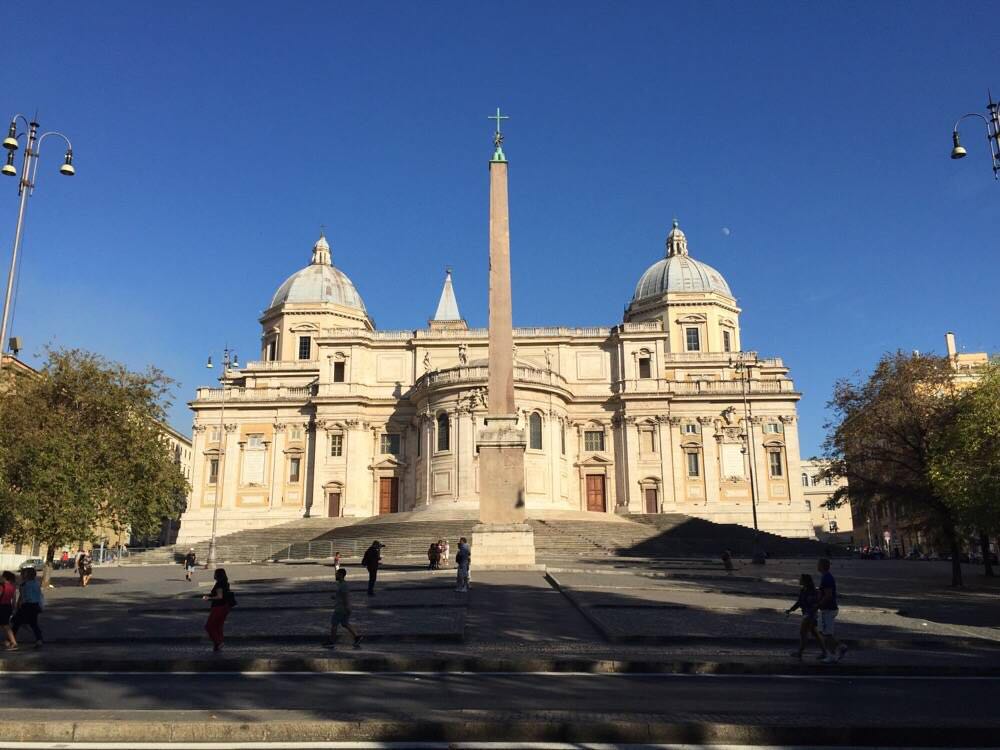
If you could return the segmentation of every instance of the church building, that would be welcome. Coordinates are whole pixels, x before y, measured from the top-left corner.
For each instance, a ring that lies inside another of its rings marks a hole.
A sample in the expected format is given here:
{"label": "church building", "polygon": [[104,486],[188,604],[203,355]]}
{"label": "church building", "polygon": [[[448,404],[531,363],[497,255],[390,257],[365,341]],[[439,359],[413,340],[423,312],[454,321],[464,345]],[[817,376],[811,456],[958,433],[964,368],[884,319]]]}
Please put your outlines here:
{"label": "church building", "polygon": [[[428,509],[478,507],[480,467],[475,440],[487,411],[487,329],[471,329],[461,316],[450,272],[446,274],[436,312],[424,329],[378,331],[352,281],[335,265],[327,238],[319,237],[308,265],[283,281],[261,315],[260,359],[222,373],[225,388],[200,388],[190,406],[194,412],[192,493],[181,523],[179,544],[210,537],[214,502],[218,502],[218,534],[273,525],[307,516],[362,517]],[[754,499],[761,529],[789,536],[812,537],[813,531],[802,491],[796,404],[800,397],[781,359],[760,357],[743,349],[737,301],[720,272],[693,257],[677,221],[666,237],[665,253],[640,276],[621,323],[612,326],[515,328],[514,333],[515,406],[527,437],[524,484],[528,517],[555,510],[595,514],[683,513],[719,522],[752,525]]]}

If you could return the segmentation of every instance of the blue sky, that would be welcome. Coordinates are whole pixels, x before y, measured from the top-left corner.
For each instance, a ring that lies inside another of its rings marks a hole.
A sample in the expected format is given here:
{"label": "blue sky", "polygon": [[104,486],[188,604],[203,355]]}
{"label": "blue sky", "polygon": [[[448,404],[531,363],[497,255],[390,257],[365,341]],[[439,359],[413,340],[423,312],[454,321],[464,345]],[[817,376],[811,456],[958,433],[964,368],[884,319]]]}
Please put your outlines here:
{"label": "blue sky", "polygon": [[[992,180],[982,124],[968,121],[963,130],[970,157],[950,162],[950,131],[958,114],[984,110],[988,85],[1000,92],[995,3],[434,2],[407,3],[55,2],[7,7],[0,91],[6,111],[38,110],[43,127],[65,131],[74,141],[78,174],[71,181],[57,175],[61,149],[50,140],[29,207],[13,332],[25,339],[29,362],[45,343],[93,349],[138,368],[153,362],[180,381],[171,421],[189,433],[188,397],[210,379],[203,361],[229,341],[246,360],[258,357],[258,316],[283,278],[306,263],[320,224],[326,224],[335,262],[353,279],[380,328],[417,328],[434,312],[445,265],[453,266],[461,311],[473,326],[486,322],[488,116],[498,104],[511,114],[505,147],[510,163],[515,325],[615,325],[642,271],[661,256],[672,216],[678,215],[695,256],[723,272],[741,304],[744,347],[784,357],[799,388],[803,455],[818,451],[832,382],[870,366],[886,349],[942,350],[945,330],[956,331],[961,349],[999,351],[1000,185]],[[16,212],[16,183],[0,181],[0,233],[4,278]]]}

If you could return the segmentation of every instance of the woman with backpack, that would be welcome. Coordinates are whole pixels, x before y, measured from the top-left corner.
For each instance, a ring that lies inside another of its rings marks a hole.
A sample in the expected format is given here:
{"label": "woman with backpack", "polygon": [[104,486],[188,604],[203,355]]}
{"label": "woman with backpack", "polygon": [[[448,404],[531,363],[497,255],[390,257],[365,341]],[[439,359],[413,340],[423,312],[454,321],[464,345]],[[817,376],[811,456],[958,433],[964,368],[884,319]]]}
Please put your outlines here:
{"label": "woman with backpack", "polygon": [[213,651],[221,651],[224,639],[224,627],[225,621],[232,607],[236,605],[235,595],[232,593],[226,572],[223,568],[218,568],[214,574],[215,584],[209,595],[203,596],[203,599],[211,601],[210,610],[205,629],[213,643]]}
{"label": "woman with backpack", "polygon": [[11,629],[15,639],[19,628],[23,625],[30,627],[35,637],[35,648],[41,648],[43,644],[42,632],[38,622],[38,617],[42,609],[44,600],[41,587],[34,568],[23,568],[22,573],[22,580],[15,610],[11,623]]}

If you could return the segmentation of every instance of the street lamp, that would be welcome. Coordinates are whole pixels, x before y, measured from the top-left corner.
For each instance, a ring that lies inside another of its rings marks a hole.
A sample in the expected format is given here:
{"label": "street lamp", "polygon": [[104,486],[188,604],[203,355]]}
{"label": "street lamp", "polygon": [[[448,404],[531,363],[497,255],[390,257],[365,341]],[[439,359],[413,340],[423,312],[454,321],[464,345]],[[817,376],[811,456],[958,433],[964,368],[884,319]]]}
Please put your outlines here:
{"label": "street lamp", "polygon": [[749,465],[752,515],[754,532],[752,563],[761,565],[765,564],[766,558],[760,544],[759,529],[756,507],[757,503],[756,458],[753,424],[748,393],[752,367],[757,364],[756,355],[751,359],[742,355],[736,359],[730,358],[729,367],[733,368],[740,380],[742,397],[744,408],[744,420],[745,430],[740,437],[745,441],[741,451],[745,456],[749,452]]}
{"label": "street lamp", "polygon": [[963,158],[967,155],[967,150],[961,145],[958,128],[962,120],[971,117],[977,117],[985,122],[987,131],[987,141],[989,145],[992,161],[992,166],[995,179],[1000,180],[1000,105],[992,100],[990,93],[987,107],[988,117],[976,112],[965,114],[956,121],[953,131],[953,148],[951,152],[951,158],[955,160]]}
{"label": "street lamp", "polygon": [[[7,150],[7,157],[0,173],[11,177],[18,174],[15,164],[15,153],[20,147],[20,139],[25,136],[26,142],[20,173],[18,189],[20,200],[15,235],[0,324],[0,351],[4,350],[8,343],[6,338],[17,259],[22,239],[27,198],[33,193],[39,157],[42,143],[50,136],[57,136],[65,141],[67,148],[59,173],[69,176],[75,175],[72,144],[64,134],[56,131],[48,131],[39,136],[38,131],[40,125],[36,120],[29,121],[22,114],[16,114],[10,123],[8,132],[2,143],[3,148]],[[24,123],[26,131],[18,133],[18,122]]]}
{"label": "street lamp", "polygon": [[[206,568],[216,566],[216,540],[218,509],[222,503],[226,447],[225,413],[226,393],[226,376],[230,366],[239,367],[238,355],[227,346],[223,350],[221,375],[219,379],[222,385],[221,396],[219,449],[219,458],[216,481],[216,493],[213,508],[211,534],[206,562]],[[207,369],[213,369],[212,359],[210,355],[206,364]]]}

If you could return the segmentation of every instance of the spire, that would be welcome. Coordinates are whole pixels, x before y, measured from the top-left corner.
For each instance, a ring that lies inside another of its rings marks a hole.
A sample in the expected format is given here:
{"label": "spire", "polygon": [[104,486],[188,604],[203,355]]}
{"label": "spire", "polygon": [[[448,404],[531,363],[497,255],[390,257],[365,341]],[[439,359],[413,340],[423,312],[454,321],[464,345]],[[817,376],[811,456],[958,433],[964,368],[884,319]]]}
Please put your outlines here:
{"label": "spire", "polygon": [[330,247],[325,237],[325,233],[322,230],[319,238],[313,247],[311,265],[332,265]]}
{"label": "spire", "polygon": [[687,240],[684,232],[680,229],[678,220],[674,217],[672,228],[668,234],[666,240],[666,250],[667,257],[678,255],[688,256]]}
{"label": "spire", "polygon": [[439,300],[436,312],[433,319],[435,321],[458,321],[462,320],[459,310],[453,287],[451,269],[447,269],[443,287]]}
{"label": "spire", "polygon": [[498,107],[495,115],[488,116],[488,119],[492,119],[496,121],[496,129],[494,137],[495,152],[491,160],[493,162],[505,162],[507,161],[502,149],[503,137],[501,130],[501,120],[511,119],[507,116],[503,116],[499,107]]}

